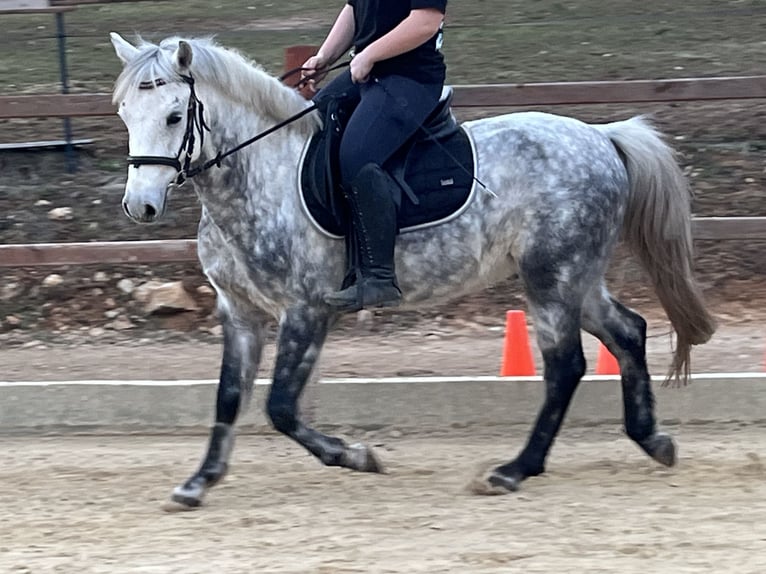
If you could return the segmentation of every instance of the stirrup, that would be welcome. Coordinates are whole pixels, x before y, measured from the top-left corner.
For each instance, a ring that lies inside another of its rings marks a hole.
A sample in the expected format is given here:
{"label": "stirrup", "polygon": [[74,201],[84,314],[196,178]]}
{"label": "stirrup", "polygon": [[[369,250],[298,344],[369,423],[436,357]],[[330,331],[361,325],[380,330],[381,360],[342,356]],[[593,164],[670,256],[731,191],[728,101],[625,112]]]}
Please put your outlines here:
{"label": "stirrup", "polygon": [[402,298],[401,292],[394,282],[390,280],[361,279],[361,281],[343,290],[326,294],[324,300],[328,305],[342,311],[354,312],[366,308],[381,308],[398,306],[401,302]]}

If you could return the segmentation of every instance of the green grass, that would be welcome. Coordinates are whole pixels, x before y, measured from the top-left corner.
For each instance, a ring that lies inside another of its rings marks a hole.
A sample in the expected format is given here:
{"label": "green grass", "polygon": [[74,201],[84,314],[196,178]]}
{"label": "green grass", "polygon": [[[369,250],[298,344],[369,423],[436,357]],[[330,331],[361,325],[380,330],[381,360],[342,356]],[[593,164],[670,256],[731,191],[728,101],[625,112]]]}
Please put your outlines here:
{"label": "green grass", "polygon": [[[764,0],[700,0],[685,4],[653,0],[641,2],[588,0],[578,1],[454,0],[449,4],[445,49],[450,83],[478,83],[588,80],[737,75],[762,73],[766,66],[766,43],[762,25],[766,15]],[[284,49],[294,44],[320,44],[342,3],[321,0],[235,2],[231,0],[134,2],[84,6],[66,15],[67,53],[73,89],[83,91],[108,91],[120,69],[108,38],[109,31],[117,31],[129,38],[138,33],[154,41],[171,34],[196,35],[215,34],[223,45],[239,48],[275,74],[281,71]],[[0,93],[46,92],[58,90],[58,65],[53,17],[48,15],[1,15],[4,32],[0,40]]]}

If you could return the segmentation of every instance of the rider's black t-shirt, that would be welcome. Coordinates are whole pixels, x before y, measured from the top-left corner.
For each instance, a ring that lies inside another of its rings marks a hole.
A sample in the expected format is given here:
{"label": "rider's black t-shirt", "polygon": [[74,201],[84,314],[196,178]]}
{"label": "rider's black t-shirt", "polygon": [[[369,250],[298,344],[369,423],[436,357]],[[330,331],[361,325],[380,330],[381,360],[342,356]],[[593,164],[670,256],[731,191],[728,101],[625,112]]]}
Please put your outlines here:
{"label": "rider's black t-shirt", "polygon": [[[355,52],[359,53],[366,47],[392,30],[408,16],[411,10],[429,8],[434,8],[444,13],[446,10],[447,0],[346,0],[354,9],[355,32],[353,42]],[[441,52],[442,28],[439,32],[422,45],[408,52],[376,64],[371,74],[376,75],[398,74],[414,79],[424,84],[433,84],[444,83],[446,71],[443,56]]]}

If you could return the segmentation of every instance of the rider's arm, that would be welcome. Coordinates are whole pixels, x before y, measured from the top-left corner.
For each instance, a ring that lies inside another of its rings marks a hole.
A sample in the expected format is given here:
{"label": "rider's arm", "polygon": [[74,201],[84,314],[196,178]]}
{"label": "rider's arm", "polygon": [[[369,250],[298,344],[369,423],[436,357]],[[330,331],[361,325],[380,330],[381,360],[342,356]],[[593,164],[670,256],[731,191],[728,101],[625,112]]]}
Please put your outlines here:
{"label": "rider's arm", "polygon": [[441,11],[435,8],[413,9],[407,18],[387,34],[366,47],[363,52],[372,64],[397,56],[410,51],[425,43],[439,31],[444,15]]}
{"label": "rider's arm", "polygon": [[355,30],[354,15],[353,7],[347,3],[338,16],[331,30],[319,50],[317,54],[326,66],[332,65],[336,61],[351,47]]}

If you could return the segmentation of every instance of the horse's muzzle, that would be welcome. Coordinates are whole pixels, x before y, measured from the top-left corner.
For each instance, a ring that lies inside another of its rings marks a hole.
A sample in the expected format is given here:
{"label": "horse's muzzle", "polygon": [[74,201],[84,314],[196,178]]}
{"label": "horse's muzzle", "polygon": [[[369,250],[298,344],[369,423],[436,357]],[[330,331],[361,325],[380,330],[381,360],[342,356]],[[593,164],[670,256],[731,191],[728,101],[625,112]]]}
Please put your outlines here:
{"label": "horse's muzzle", "polygon": [[150,202],[130,202],[123,200],[122,204],[123,210],[130,219],[138,223],[144,224],[156,222],[164,215],[165,209],[165,201],[159,207]]}

